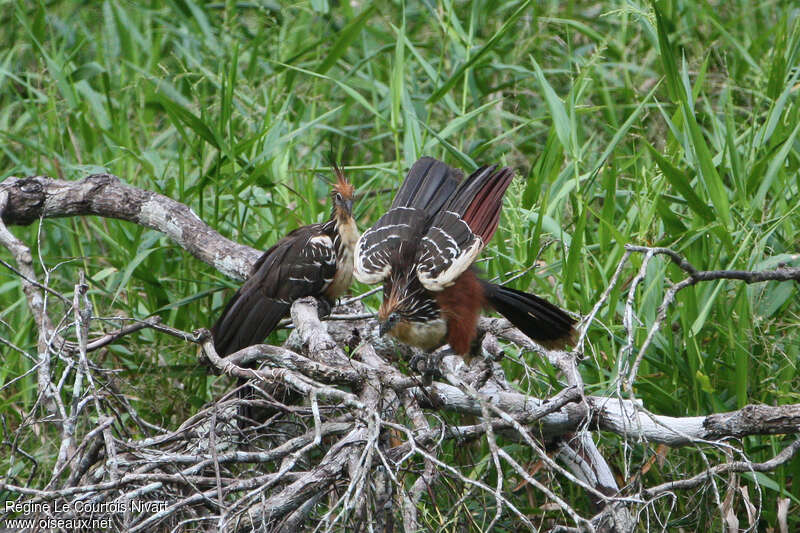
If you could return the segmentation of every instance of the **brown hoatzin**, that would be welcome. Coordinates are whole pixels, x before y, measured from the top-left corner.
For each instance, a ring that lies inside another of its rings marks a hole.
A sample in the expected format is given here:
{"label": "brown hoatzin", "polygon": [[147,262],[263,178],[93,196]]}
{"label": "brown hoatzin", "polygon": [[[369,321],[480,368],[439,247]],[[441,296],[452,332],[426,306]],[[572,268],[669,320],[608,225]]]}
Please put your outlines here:
{"label": "brown hoatzin", "polygon": [[[288,313],[293,301],[308,296],[316,297],[329,308],[335,303],[336,298],[346,291],[352,282],[354,247],[359,235],[352,213],[354,189],[337,166],[333,167],[338,181],[332,186],[331,194],[333,206],[330,217],[326,222],[308,225],[293,230],[263,254],[255,264],[249,277],[228,303],[212,328],[215,348],[220,356],[226,356],[246,347],[262,342]],[[253,391],[242,389],[242,397],[249,397]],[[240,413],[247,416],[250,410],[242,409]]]}
{"label": "brown hoatzin", "polygon": [[548,348],[561,348],[573,338],[575,320],[561,309],[537,296],[480,279],[472,265],[497,228],[503,196],[513,177],[512,169],[492,166],[481,167],[463,181],[462,173],[437,160],[425,156],[413,165],[387,213],[360,238],[356,246],[354,275],[359,281],[369,284],[383,283],[383,301],[379,311],[380,334],[388,333],[403,342],[429,351],[448,343],[455,352],[467,358],[477,334],[477,322],[483,308],[493,308],[529,337]]}

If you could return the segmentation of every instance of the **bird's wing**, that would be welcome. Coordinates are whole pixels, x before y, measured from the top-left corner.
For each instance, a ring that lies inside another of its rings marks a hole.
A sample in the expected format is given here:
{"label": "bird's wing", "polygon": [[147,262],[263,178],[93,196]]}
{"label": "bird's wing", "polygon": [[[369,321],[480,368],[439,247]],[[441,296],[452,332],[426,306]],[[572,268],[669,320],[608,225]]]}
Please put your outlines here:
{"label": "bird's wing", "polygon": [[436,214],[450,199],[463,178],[463,172],[431,157],[422,157],[412,165],[403,183],[394,198],[390,208],[403,207],[412,207],[424,210],[430,217]]}
{"label": "bird's wing", "polygon": [[285,237],[262,255],[256,263],[250,276],[231,299],[212,329],[217,352],[224,356],[248,346],[262,342],[288,312],[293,301],[304,296],[318,296],[331,284],[336,271],[336,253],[332,239],[322,231],[320,225],[316,224],[297,229]]}
{"label": "bird's wing", "polygon": [[288,283],[284,283],[280,294],[292,301],[305,296],[315,296],[323,293],[332,282],[336,273],[337,262],[336,249],[333,239],[327,234],[320,231],[308,236],[303,246],[297,249],[296,259],[288,263],[288,269],[286,273],[286,279]]}
{"label": "bird's wing", "polygon": [[409,255],[413,256],[413,251],[417,245],[417,240],[424,227],[425,214],[423,210],[409,207],[395,207],[383,215],[376,224],[362,234],[355,247],[354,270],[354,277],[359,281],[366,284],[376,284],[381,282],[389,276],[393,264],[399,256]]}
{"label": "bird's wing", "polygon": [[462,172],[430,157],[423,157],[413,165],[395,196],[391,208],[368,230],[358,240],[355,250],[354,277],[362,283],[373,284],[381,282],[389,276],[393,264],[406,258],[410,261],[415,255],[419,240],[431,219],[455,192],[462,177]]}
{"label": "bird's wing", "polygon": [[493,235],[497,227],[504,194],[514,175],[510,168],[504,168],[496,172],[495,166],[479,168],[463,182],[452,196],[451,200],[435,216],[427,232],[421,239],[416,259],[418,277],[423,286],[430,291],[440,291],[453,284],[458,277],[470,267]]}

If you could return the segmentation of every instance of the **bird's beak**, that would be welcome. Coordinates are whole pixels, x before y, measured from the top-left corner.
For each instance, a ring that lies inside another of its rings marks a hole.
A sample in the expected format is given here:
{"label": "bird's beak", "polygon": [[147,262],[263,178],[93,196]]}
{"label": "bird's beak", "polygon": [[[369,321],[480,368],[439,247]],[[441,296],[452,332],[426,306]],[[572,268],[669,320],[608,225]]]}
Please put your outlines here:
{"label": "bird's beak", "polygon": [[382,337],[387,333],[390,331],[391,327],[390,321],[386,320],[388,321],[380,322],[379,325],[379,336]]}
{"label": "bird's beak", "polygon": [[349,200],[345,200],[344,205],[345,209],[348,214],[352,214],[353,202],[352,198]]}

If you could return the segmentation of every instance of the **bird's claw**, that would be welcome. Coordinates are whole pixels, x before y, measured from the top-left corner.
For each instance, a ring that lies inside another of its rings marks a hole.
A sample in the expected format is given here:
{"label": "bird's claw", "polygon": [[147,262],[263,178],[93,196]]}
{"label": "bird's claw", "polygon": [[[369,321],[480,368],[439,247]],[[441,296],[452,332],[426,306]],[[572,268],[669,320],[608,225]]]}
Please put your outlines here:
{"label": "bird's claw", "polygon": [[419,363],[425,358],[425,354],[413,353],[409,361],[409,367],[413,370],[417,370],[415,371],[422,372],[419,368]]}
{"label": "bird's claw", "polygon": [[477,390],[481,389],[493,375],[493,367],[491,359],[487,359],[481,358],[474,362],[470,369],[470,380],[473,387]]}
{"label": "bird's claw", "polygon": [[330,315],[332,310],[332,303],[325,298],[318,298],[318,315],[320,319],[324,318]]}
{"label": "bird's claw", "polygon": [[421,354],[414,354],[409,361],[409,366],[422,375],[422,380],[424,385],[430,385],[435,377],[442,377],[439,368],[442,357],[440,353],[429,354],[423,353]]}

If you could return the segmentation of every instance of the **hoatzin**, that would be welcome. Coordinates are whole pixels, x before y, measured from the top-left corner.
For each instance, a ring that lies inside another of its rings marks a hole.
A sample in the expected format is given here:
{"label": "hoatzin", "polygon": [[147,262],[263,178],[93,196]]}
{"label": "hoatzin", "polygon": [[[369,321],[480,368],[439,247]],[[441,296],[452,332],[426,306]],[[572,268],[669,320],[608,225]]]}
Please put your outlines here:
{"label": "hoatzin", "polygon": [[503,196],[513,177],[512,169],[483,166],[463,181],[462,173],[435,159],[424,157],[413,165],[387,213],[362,235],[356,246],[354,275],[359,281],[369,284],[383,283],[383,301],[378,315],[381,335],[388,333],[402,342],[429,351],[446,344],[469,361],[472,344],[477,334],[477,321],[483,308],[493,308],[529,337],[548,348],[561,348],[573,338],[575,320],[558,307],[534,295],[480,279],[472,265],[497,228]]}
{"label": "hoatzin", "polygon": [[[329,307],[334,305],[336,298],[345,292],[352,282],[354,247],[360,235],[352,215],[354,188],[347,180],[340,169],[333,165],[337,180],[332,186],[331,195],[333,205],[330,217],[326,222],[303,226],[292,231],[264,253],[254,265],[250,276],[230,300],[211,330],[216,350],[220,356],[226,356],[246,347],[262,342],[289,311],[293,301],[308,296],[316,297]],[[241,397],[249,397],[253,392],[242,388]],[[244,409],[239,412],[247,417],[249,410]]]}

